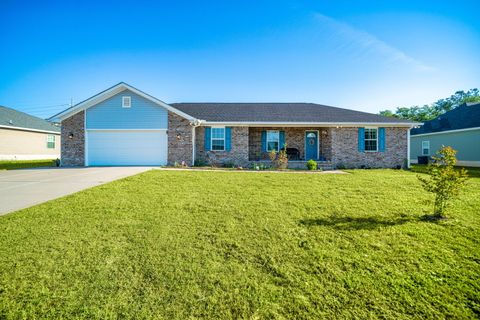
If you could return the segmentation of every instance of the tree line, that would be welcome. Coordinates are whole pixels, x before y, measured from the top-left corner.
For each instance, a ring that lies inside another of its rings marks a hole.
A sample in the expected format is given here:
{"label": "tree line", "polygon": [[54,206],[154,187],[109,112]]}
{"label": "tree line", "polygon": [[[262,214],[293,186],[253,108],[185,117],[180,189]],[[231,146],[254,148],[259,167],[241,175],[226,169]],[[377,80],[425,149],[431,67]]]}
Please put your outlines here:
{"label": "tree line", "polygon": [[442,114],[455,108],[465,103],[480,102],[480,92],[476,87],[467,91],[459,91],[447,98],[441,99],[429,105],[406,107],[397,107],[396,111],[394,112],[390,110],[384,110],[379,112],[380,115],[406,119],[421,122],[427,121],[435,118]]}

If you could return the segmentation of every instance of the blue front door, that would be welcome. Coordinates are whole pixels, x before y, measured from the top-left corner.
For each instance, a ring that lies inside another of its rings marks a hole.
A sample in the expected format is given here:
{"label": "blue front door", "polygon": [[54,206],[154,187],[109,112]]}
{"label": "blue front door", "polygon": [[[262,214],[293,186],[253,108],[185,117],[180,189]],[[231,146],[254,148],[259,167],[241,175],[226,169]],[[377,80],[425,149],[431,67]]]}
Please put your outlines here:
{"label": "blue front door", "polygon": [[316,131],[306,131],[305,134],[305,160],[308,160],[312,159],[317,160],[318,158],[318,132]]}

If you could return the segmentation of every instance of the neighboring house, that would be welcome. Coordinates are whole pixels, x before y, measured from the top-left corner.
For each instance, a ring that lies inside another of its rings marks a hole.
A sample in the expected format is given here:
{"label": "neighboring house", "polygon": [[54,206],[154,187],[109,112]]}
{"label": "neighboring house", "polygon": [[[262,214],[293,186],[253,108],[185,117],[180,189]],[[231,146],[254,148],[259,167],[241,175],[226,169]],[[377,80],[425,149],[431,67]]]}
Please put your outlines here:
{"label": "neighboring house", "polygon": [[417,163],[418,156],[432,156],[443,146],[450,146],[459,152],[457,153],[458,165],[480,167],[480,103],[471,104],[467,103],[441,115],[433,120],[427,121],[419,128],[412,129],[411,134],[411,149],[410,156],[412,163]]}
{"label": "neighboring house", "polygon": [[4,106],[0,106],[0,160],[22,160],[45,159],[55,159],[60,157],[60,128],[54,124],[45,120]]}
{"label": "neighboring house", "polygon": [[306,159],[316,159],[333,166],[366,167],[396,167],[405,165],[408,158],[408,137],[410,128],[418,124],[408,121],[361,112],[309,103],[181,103],[167,104],[143,92],[124,83],[120,83],[52,117],[51,120],[62,121],[62,166],[140,165],[164,165],[184,162],[188,165],[196,163],[232,164],[242,166],[268,159],[268,151],[282,149],[286,143],[291,160],[288,165],[304,168]]}

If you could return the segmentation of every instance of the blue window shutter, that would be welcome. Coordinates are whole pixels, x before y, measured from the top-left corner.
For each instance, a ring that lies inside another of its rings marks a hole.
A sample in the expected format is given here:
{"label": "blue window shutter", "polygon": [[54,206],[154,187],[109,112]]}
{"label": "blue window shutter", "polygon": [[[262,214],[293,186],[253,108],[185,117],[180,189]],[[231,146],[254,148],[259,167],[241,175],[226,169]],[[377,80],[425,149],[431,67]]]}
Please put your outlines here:
{"label": "blue window shutter", "polygon": [[360,152],[364,152],[365,150],[365,130],[362,126],[362,128],[358,128],[358,151]]}
{"label": "blue window shutter", "polygon": [[205,127],[205,138],[204,147],[205,151],[210,151],[211,149],[211,127]]}
{"label": "blue window shutter", "polygon": [[285,144],[285,131],[280,131],[279,134],[279,149],[282,150],[280,149],[284,148]]}
{"label": "blue window shutter", "polygon": [[262,151],[265,152],[267,151],[266,133],[266,131],[265,130],[263,131],[262,131],[261,135]]}
{"label": "blue window shutter", "polygon": [[226,127],[225,130],[225,150],[227,151],[231,151],[231,127]]}
{"label": "blue window shutter", "polygon": [[379,137],[379,152],[385,152],[385,128],[381,127],[378,131]]}

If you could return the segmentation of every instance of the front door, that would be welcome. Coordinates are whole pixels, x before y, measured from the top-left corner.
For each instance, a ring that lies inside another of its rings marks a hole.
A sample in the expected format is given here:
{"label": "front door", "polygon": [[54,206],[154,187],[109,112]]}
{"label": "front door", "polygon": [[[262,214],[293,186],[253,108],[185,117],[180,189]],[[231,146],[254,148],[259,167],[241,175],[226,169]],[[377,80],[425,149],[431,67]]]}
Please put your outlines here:
{"label": "front door", "polygon": [[305,160],[309,160],[312,159],[317,160],[318,158],[318,131],[306,131],[305,134]]}

